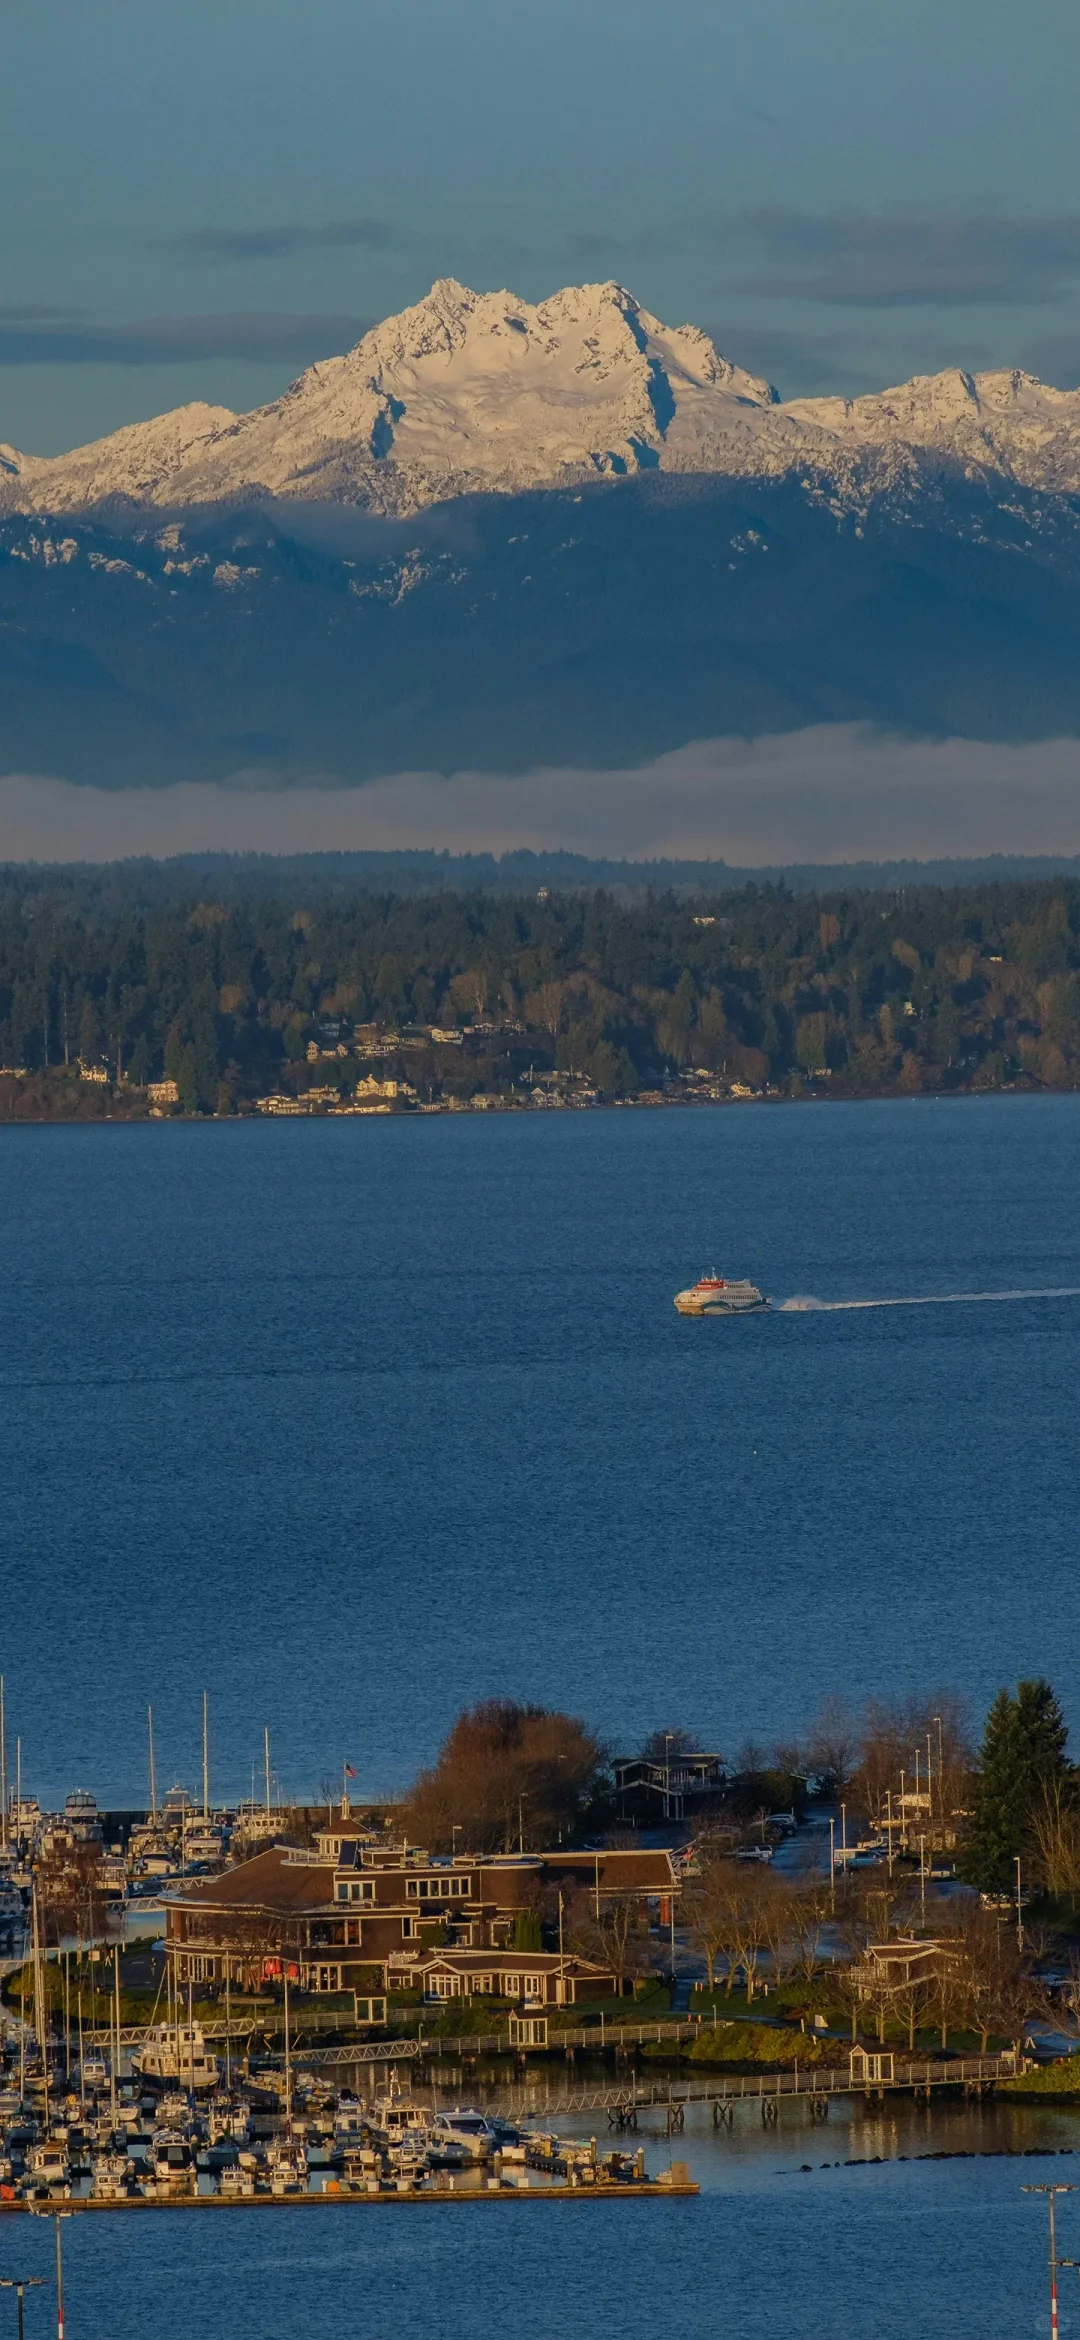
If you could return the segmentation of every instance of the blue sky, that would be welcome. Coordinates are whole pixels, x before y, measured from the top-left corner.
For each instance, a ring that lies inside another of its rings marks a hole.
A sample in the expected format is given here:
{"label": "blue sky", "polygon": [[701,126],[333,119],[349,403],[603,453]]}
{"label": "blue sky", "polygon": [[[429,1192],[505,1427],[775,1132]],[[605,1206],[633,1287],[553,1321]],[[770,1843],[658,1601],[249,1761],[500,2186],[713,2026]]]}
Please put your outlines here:
{"label": "blue sky", "polygon": [[783,392],[871,388],[944,365],[1030,365],[1061,384],[1080,382],[1080,190],[1077,167],[1080,12],[1059,0],[761,0],[735,9],[723,0],[456,0],[182,0],[7,0],[0,100],[0,440],[49,453],[197,396],[244,408],[276,394],[308,361],[348,345],[366,324],[421,296],[437,274],[537,297],[569,281],[617,276],[667,321],[702,323],[728,355],[774,377]]}

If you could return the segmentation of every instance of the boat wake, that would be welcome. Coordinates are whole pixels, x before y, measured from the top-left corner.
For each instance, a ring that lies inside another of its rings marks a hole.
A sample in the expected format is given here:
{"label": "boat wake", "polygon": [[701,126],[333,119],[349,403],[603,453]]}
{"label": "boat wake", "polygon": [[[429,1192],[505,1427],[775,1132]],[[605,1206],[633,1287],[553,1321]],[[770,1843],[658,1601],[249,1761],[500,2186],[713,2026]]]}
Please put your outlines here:
{"label": "boat wake", "polygon": [[839,1300],[831,1301],[808,1295],[793,1296],[780,1303],[778,1312],[834,1312],[873,1309],[999,1302],[1080,1297],[1080,1287],[1049,1287],[1028,1289],[1010,1289],[988,1292],[956,1292],[946,1294]]}

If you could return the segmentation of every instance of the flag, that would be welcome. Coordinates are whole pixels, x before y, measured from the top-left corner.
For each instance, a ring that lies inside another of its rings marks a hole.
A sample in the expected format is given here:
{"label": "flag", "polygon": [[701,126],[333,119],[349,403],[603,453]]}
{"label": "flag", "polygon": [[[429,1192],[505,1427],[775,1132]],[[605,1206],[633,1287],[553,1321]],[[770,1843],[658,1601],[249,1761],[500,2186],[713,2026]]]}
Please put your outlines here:
{"label": "flag", "polygon": [[346,1777],[355,1778],[357,1775],[356,1769],[347,1763],[344,1766],[344,1772]]}

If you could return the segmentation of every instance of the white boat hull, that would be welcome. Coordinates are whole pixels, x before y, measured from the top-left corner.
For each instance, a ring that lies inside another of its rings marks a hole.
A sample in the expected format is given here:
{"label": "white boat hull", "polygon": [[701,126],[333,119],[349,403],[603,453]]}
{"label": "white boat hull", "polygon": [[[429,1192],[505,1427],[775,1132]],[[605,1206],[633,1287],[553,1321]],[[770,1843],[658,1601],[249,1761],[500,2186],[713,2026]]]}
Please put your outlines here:
{"label": "white boat hull", "polygon": [[718,1296],[702,1299],[691,1289],[676,1294],[673,1304],[680,1315],[697,1317],[708,1316],[728,1316],[760,1312],[768,1308],[769,1301],[759,1293],[751,1298]]}

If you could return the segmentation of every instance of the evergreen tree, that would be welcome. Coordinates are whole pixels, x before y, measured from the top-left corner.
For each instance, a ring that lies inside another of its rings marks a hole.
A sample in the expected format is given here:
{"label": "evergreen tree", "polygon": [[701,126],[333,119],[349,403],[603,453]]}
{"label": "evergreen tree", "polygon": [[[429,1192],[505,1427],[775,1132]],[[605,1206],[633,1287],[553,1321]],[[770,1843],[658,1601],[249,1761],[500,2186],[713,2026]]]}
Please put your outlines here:
{"label": "evergreen tree", "polygon": [[1015,1858],[1025,1861],[1033,1849],[1034,1815],[1047,1789],[1071,1787],[1073,1776],[1066,1757],[1067,1726],[1052,1688],[1043,1680],[1020,1682],[1015,1698],[1002,1688],[990,1709],[976,1771],[972,1815],[958,1867],[964,1881],[984,1891],[1010,1891],[1015,1885]]}

